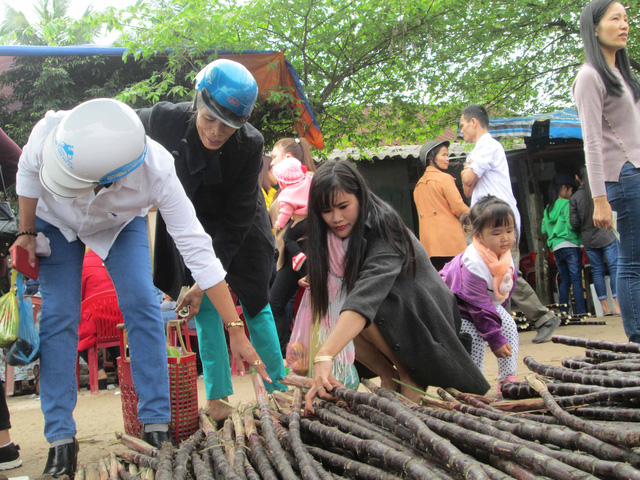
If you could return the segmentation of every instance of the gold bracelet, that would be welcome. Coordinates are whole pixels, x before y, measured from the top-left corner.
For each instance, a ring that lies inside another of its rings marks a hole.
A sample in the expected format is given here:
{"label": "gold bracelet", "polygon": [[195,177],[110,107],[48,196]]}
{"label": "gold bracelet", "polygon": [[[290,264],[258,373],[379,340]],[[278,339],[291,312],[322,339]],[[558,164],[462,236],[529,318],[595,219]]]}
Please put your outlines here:
{"label": "gold bracelet", "polygon": [[239,320],[230,322],[224,324],[225,329],[229,330],[227,329],[234,327],[244,327],[244,323],[242,320]]}
{"label": "gold bracelet", "polygon": [[314,364],[327,361],[333,361],[334,359],[334,357],[329,355],[323,355],[325,356],[319,355],[314,358],[313,363]]}

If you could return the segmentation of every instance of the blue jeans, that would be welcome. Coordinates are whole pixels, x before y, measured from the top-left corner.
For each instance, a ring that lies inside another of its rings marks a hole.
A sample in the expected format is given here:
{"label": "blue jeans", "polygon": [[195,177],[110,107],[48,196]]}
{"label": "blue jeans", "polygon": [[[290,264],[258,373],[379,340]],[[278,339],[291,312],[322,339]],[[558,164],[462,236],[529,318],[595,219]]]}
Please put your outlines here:
{"label": "blue jeans", "polygon": [[[559,290],[559,303],[570,305],[570,289],[572,285],[578,315],[586,312],[586,305],[582,280],[582,250],[578,247],[569,247],[567,248],[561,248],[553,252],[555,257],[557,267],[559,271],[561,279]],[[568,310],[568,307],[562,309]]]}
{"label": "blue jeans", "polygon": [[[77,429],[72,415],[77,399],[77,387],[75,374],[81,301],[81,278],[85,245],[79,240],[69,243],[56,227],[36,217],[36,230],[45,234],[51,244],[51,256],[38,258],[42,300],[42,312],[40,324],[41,354],[40,388],[41,406],[45,419],[45,436],[49,442],[75,437]],[[166,339],[151,273],[151,264],[145,218],[136,217],[120,232],[104,263],[115,287],[129,337],[132,375],[138,397],[138,418],[141,423],[169,423],[171,418],[166,347]]]}
{"label": "blue jeans", "polygon": [[618,272],[617,285],[624,294],[618,297],[625,333],[631,342],[640,342],[640,169],[633,166],[630,162],[626,162],[621,170],[618,182],[606,182],[608,200],[613,211],[617,212],[617,229],[620,235],[620,241],[618,245]]}
{"label": "blue jeans", "polygon": [[617,284],[618,246],[617,240],[615,240],[607,246],[600,248],[589,248],[585,247],[591,266],[595,290],[599,300],[603,300],[607,298],[605,279],[605,258],[609,273],[611,290],[613,298],[617,297]]}

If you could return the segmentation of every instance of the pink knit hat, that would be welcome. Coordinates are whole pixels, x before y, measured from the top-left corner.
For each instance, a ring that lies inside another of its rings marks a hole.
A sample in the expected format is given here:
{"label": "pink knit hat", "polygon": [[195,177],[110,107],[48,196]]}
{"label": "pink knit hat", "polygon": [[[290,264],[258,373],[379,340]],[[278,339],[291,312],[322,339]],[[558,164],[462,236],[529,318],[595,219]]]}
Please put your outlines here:
{"label": "pink knit hat", "polygon": [[274,165],[272,169],[273,174],[280,184],[282,186],[286,186],[294,184],[304,179],[305,172],[301,163],[299,160],[293,157],[286,157],[286,158]]}

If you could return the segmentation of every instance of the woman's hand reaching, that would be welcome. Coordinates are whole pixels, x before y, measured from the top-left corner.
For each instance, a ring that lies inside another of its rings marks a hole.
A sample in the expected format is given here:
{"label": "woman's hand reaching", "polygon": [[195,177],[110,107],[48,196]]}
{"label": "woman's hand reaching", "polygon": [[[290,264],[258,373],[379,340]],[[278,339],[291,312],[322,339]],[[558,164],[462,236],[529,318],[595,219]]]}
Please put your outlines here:
{"label": "woman's hand reaching", "polygon": [[328,393],[333,390],[333,386],[344,386],[334,378],[332,374],[333,361],[329,360],[314,363],[314,370],[313,387],[308,392],[305,397],[305,414],[314,414],[313,403],[314,398],[318,395],[322,398],[326,399],[330,399],[334,398]]}
{"label": "woman's hand reaching", "polygon": [[238,370],[240,376],[244,375],[245,371],[243,359],[247,361],[265,381],[272,383],[272,380],[267,373],[266,367],[260,358],[255,349],[245,334],[244,327],[235,326],[228,329],[230,344],[230,348],[232,355],[235,360]]}

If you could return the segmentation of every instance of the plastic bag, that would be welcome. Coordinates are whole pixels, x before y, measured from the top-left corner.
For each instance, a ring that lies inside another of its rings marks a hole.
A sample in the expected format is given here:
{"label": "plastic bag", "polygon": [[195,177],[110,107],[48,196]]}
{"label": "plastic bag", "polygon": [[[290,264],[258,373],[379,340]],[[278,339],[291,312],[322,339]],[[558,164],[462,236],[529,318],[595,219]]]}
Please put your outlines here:
{"label": "plastic bag", "polygon": [[[360,383],[358,372],[354,364],[355,358],[355,347],[352,340],[334,357],[332,370],[332,374],[335,379],[346,387],[355,390],[357,389]],[[314,323],[311,330],[310,341],[310,357],[315,357],[317,352],[327,339],[337,322],[344,299],[340,298],[329,302],[327,314],[322,320]],[[311,368],[308,376],[313,376],[313,368]]]}
{"label": "plastic bag", "polygon": [[16,295],[16,282],[17,272],[13,269],[12,274],[11,288],[9,292],[0,297],[0,348],[8,348],[15,342],[18,336],[19,328],[19,317],[17,300]]}
{"label": "plastic bag", "polygon": [[309,373],[309,348],[312,320],[310,297],[310,289],[306,288],[304,291],[295,319],[293,330],[286,351],[286,359],[290,369],[298,375],[305,376]]}
{"label": "plastic bag", "polygon": [[31,363],[39,358],[40,354],[40,344],[39,333],[33,319],[33,307],[30,299],[24,299],[24,278],[22,274],[18,272],[16,282],[17,300],[19,316],[20,320],[19,325],[18,337],[11,347],[7,351],[5,355],[6,362],[10,365],[15,366],[22,366]]}

